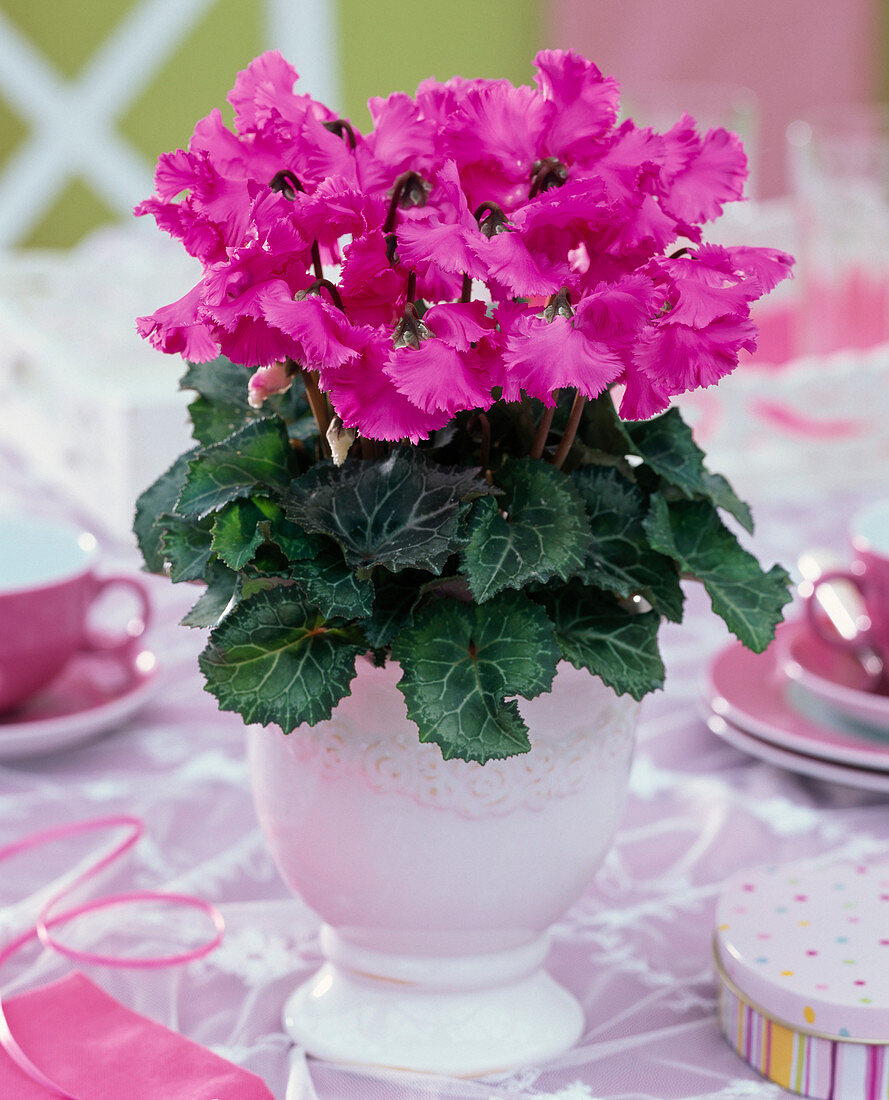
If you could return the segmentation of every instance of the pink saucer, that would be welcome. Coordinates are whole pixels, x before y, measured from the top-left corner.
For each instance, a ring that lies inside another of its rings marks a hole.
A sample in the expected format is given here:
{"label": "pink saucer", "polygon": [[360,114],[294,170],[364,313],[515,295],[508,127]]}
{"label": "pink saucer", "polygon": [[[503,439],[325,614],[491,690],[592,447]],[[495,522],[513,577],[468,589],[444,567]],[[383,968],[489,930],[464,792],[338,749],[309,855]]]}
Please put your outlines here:
{"label": "pink saucer", "polygon": [[803,689],[824,702],[835,712],[889,734],[889,695],[868,689],[869,676],[854,654],[829,645],[802,624],[795,624],[800,628],[788,636],[784,672]]}
{"label": "pink saucer", "polygon": [[889,773],[824,760],[777,746],[767,741],[758,738],[712,712],[705,720],[709,729],[727,743],[749,755],[781,768],[803,775],[860,789],[889,794]]}
{"label": "pink saucer", "polygon": [[159,668],[156,656],[148,649],[126,658],[114,653],[86,652],[76,655],[53,681],[15,711],[0,716],[0,761],[47,754],[90,740],[115,727],[141,707],[157,687]]}
{"label": "pink saucer", "polygon": [[833,719],[823,710],[815,717],[821,706],[818,700],[811,700],[808,708],[813,717],[809,717],[800,707],[806,704],[798,685],[789,679],[784,670],[789,644],[805,627],[799,622],[786,622],[778,626],[775,642],[762,654],[753,653],[737,642],[730,644],[713,659],[703,687],[703,699],[712,712],[741,730],[773,745],[823,760],[889,773],[889,740],[860,729],[831,724]]}

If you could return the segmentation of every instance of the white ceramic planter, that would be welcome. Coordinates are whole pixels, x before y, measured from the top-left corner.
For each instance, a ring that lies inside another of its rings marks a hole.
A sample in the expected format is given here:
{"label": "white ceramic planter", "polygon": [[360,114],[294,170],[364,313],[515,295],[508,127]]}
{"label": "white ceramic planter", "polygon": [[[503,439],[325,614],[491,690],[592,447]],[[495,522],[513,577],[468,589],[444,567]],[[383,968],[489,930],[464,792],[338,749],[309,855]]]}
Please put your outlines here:
{"label": "white ceramic planter", "polygon": [[284,736],[275,728],[251,728],[249,746],[255,800],[261,825],[284,880],[321,916],[324,966],[292,995],[285,1009],[285,1028],[309,1053],[325,1059],[458,1075],[478,1075],[551,1058],[576,1042],[584,1026],[581,1005],[544,970],[548,927],[582,894],[608,848],[624,807],[638,706],[629,696],[617,696],[597,679],[562,663],[551,693],[518,703],[531,731],[532,752],[482,766],[458,760],[444,761],[437,746],[420,744],[397,687],[399,668],[376,669],[363,661],[351,695],[340,703],[330,721]]}

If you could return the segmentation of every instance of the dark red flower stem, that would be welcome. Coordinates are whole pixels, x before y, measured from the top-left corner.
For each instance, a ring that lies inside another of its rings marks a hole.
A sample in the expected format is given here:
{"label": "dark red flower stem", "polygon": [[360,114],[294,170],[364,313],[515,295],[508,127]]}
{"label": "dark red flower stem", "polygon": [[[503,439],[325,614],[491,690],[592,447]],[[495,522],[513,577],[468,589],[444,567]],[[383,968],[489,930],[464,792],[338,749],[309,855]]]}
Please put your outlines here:
{"label": "dark red flower stem", "polygon": [[462,290],[460,300],[461,303],[468,303],[471,301],[472,287],[472,279],[469,275],[464,273],[462,284]]}
{"label": "dark red flower stem", "polygon": [[397,213],[399,206],[424,206],[426,200],[427,184],[417,172],[410,170],[399,175],[393,185],[393,190],[386,218],[382,230],[384,235],[394,231]]}
{"label": "dark red flower stem", "polygon": [[545,409],[540,421],[538,428],[530,454],[531,458],[536,460],[542,457],[553,419],[555,411],[555,406]]}
{"label": "dark red flower stem", "polygon": [[[313,270],[317,281],[324,283],[332,287],[333,284],[328,283],[324,278],[323,271],[323,267],[321,262],[319,244],[316,238],[313,242],[311,251]],[[341,309],[343,304],[339,303]]]}
{"label": "dark red flower stem", "polygon": [[324,457],[330,457],[331,451],[326,435],[331,419],[331,414],[326,397],[321,392],[319,386],[319,374],[300,365],[289,359],[286,365],[288,373],[299,371],[302,378],[307,400],[318,428],[321,450]]}
{"label": "dark red flower stem", "polygon": [[416,272],[412,270],[409,272],[406,293],[406,301],[409,303],[414,303],[416,296]]}
{"label": "dark red flower stem", "polygon": [[323,125],[327,130],[348,141],[349,146],[352,151],[356,148],[357,141],[355,132],[348,120],[341,118],[324,122]]}
{"label": "dark red flower stem", "polygon": [[467,425],[468,429],[472,430],[477,427],[480,431],[481,436],[479,456],[479,465],[483,470],[487,468],[489,462],[490,452],[491,433],[490,422],[488,418],[485,414],[480,412],[473,416],[469,421]]}
{"label": "dark red flower stem", "polygon": [[306,294],[315,293],[319,293],[322,288],[326,290],[339,310],[345,313],[345,308],[338,287],[332,282],[320,275],[305,292]]}
{"label": "dark red flower stem", "polygon": [[[272,179],[269,185],[272,190],[281,193],[286,200],[295,201],[297,193],[305,193],[305,189],[295,174],[290,169],[281,169]],[[316,279],[323,279],[323,267],[321,262],[319,245],[317,240],[312,242],[311,253],[313,269]]]}
{"label": "dark red flower stem", "polygon": [[489,239],[501,232],[505,231],[508,225],[508,220],[503,210],[496,202],[488,200],[480,204],[476,209],[473,216],[478,223],[482,233]]}
{"label": "dark red flower stem", "polygon": [[531,176],[531,183],[529,191],[529,199],[533,199],[538,194],[551,188],[564,185],[567,179],[567,167],[555,157],[548,157],[539,161],[533,166]]}
{"label": "dark red flower stem", "polygon": [[569,416],[567,424],[553,460],[553,465],[558,469],[562,466],[574,441],[585,404],[587,399],[577,391]]}
{"label": "dark red flower stem", "polygon": [[269,185],[272,190],[281,193],[285,199],[291,201],[295,200],[297,193],[304,193],[305,189],[294,173],[288,169],[283,169],[276,173],[270,182]]}

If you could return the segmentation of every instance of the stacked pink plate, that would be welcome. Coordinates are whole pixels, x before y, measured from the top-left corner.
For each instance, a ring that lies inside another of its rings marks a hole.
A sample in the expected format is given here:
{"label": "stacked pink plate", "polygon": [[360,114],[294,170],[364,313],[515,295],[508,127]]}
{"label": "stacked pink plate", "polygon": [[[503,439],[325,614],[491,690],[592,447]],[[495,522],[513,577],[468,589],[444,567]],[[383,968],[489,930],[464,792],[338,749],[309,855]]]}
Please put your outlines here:
{"label": "stacked pink plate", "polygon": [[763,654],[754,654],[737,642],[725,647],[712,661],[702,687],[702,702],[705,721],[712,732],[746,753],[797,773],[889,794],[889,695],[873,689],[867,673],[853,654],[826,644],[801,621],[788,621],[779,626],[775,641]]}

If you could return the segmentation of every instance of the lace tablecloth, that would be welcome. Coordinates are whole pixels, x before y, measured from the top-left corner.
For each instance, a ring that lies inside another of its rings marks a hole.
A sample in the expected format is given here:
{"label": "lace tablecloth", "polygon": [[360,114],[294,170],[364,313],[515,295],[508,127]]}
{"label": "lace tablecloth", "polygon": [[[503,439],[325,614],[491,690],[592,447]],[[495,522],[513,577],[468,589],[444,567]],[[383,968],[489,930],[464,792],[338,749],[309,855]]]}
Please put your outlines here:
{"label": "lace tablecloth", "polygon": [[[89,744],[46,757],[0,764],[0,845],[41,828],[95,815],[128,812],[144,817],[149,834],[126,862],[103,879],[100,890],[165,889],[192,893],[217,902],[228,921],[225,942],[214,954],[185,968],[145,972],[90,968],[90,977],[129,1007],[152,1017],[264,1077],[276,1098],[456,1098],[557,1097],[561,1100],[780,1097],[784,1092],[761,1079],[730,1050],[718,1031],[711,940],[715,900],[725,879],[741,867],[826,854],[861,859],[889,853],[889,800],[882,796],[795,775],[749,758],[712,736],[697,713],[699,682],[711,655],[729,640],[700,590],[690,590],[686,623],[663,629],[668,688],[644,703],[628,807],[611,853],[587,893],[554,928],[550,970],[583,1002],[588,1024],[578,1047],[553,1063],[474,1082],[370,1073],[315,1062],[293,1051],[278,1026],[283,1002],[293,987],[318,964],[317,920],[279,881],[255,821],[249,790],[242,725],[203,692],[195,660],[204,638],[176,623],[195,597],[193,589],[150,578],[159,614],[150,640],[163,665],[161,689],[122,729]],[[830,484],[827,494],[775,499],[764,482],[752,499],[758,521],[755,550],[766,565],[777,558],[791,567],[799,551],[815,544],[842,552],[846,522],[856,507],[878,493],[870,480],[858,491]],[[86,850],[68,847],[8,864],[0,881],[0,930],[4,938],[33,914],[48,880],[70,868]],[[18,501],[57,515],[71,509],[13,460],[0,456],[0,504]],[[71,968],[63,959],[36,950],[9,961],[0,975],[0,991],[7,994],[46,983]],[[150,915],[127,914],[129,941],[98,920],[80,931],[102,945],[154,938]],[[136,550],[106,536],[104,546],[108,566],[137,568]]]}

